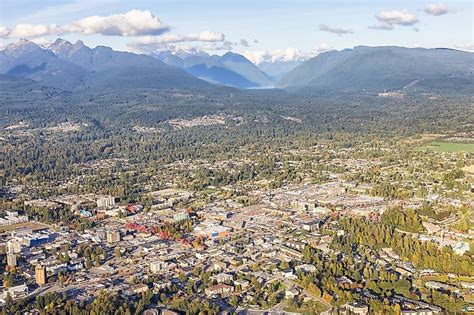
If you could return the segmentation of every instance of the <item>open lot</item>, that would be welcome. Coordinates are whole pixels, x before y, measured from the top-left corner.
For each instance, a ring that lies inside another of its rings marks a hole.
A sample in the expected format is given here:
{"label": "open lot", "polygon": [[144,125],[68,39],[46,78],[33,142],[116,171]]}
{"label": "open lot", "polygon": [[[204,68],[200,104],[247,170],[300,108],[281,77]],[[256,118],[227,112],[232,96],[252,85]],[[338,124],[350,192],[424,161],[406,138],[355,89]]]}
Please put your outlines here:
{"label": "open lot", "polygon": [[474,144],[470,143],[461,143],[439,142],[433,142],[428,145],[420,147],[420,149],[425,150],[429,150],[437,152],[474,152]]}
{"label": "open lot", "polygon": [[27,222],[6,226],[0,227],[0,234],[9,232],[13,231],[17,229],[25,228],[29,228],[33,231],[41,230],[49,228],[49,226],[45,224],[37,222],[33,222],[29,221],[31,222]]}

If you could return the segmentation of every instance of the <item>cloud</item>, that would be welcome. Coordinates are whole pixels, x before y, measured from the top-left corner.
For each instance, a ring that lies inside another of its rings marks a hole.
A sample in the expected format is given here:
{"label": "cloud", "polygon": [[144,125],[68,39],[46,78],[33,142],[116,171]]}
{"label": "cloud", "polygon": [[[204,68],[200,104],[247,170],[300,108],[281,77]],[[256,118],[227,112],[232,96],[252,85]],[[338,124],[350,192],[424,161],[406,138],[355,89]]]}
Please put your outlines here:
{"label": "cloud", "polygon": [[34,38],[51,35],[61,35],[70,33],[83,34],[85,35],[98,34],[109,36],[131,36],[158,35],[162,34],[170,30],[170,27],[166,25],[149,11],[132,10],[123,14],[116,14],[108,16],[92,16],[77,20],[65,26],[41,24],[19,24],[11,29],[4,27],[0,27],[0,37],[5,38]]}
{"label": "cloud", "polygon": [[435,4],[430,4],[425,7],[425,13],[435,16],[438,16],[443,15],[449,13],[449,9],[448,8],[445,4],[439,3]]}
{"label": "cloud", "polygon": [[380,24],[374,25],[368,27],[372,29],[383,30],[392,30],[394,27],[394,25],[405,26],[412,26],[420,21],[418,20],[416,15],[406,10],[398,10],[386,11],[384,10],[375,16],[379,23]]}
{"label": "cloud", "polygon": [[241,39],[240,41],[240,45],[245,47],[249,47],[248,41],[244,39]]}
{"label": "cloud", "polygon": [[319,45],[312,49],[311,53],[314,55],[320,54],[320,53],[332,50],[333,48],[333,47],[325,43],[323,43]]}
{"label": "cloud", "polygon": [[393,25],[389,24],[375,24],[377,25],[373,25],[369,26],[370,29],[379,30],[391,30],[393,29]]}
{"label": "cloud", "polygon": [[344,29],[336,27],[332,27],[324,24],[320,24],[322,25],[319,25],[319,30],[326,32],[332,33],[336,34],[340,36],[345,34],[349,34],[354,33],[352,29]]}
{"label": "cloud", "polygon": [[224,50],[228,51],[233,49],[233,43],[229,41],[224,41],[223,43],[209,42],[198,45],[197,48],[199,50]]}
{"label": "cloud", "polygon": [[170,27],[166,25],[149,11],[132,10],[124,14],[116,14],[108,16],[92,16],[81,19],[70,24],[67,28],[73,33],[92,34],[99,34],[111,36],[131,36],[154,35],[158,35],[163,33],[169,31]]}
{"label": "cloud", "polygon": [[43,36],[54,35],[62,35],[69,32],[63,28],[59,26],[54,24],[50,25],[42,24],[18,24],[9,32],[8,37],[19,38],[34,38]]}
{"label": "cloud", "polygon": [[9,35],[11,31],[8,27],[0,26],[0,38],[7,38]]}
{"label": "cloud", "polygon": [[269,51],[266,50],[262,51],[252,51],[248,50],[243,53],[244,56],[255,64],[259,64],[263,62],[291,61],[300,59],[304,58],[302,52],[298,49],[289,47],[285,49],[277,49]]}
{"label": "cloud", "polygon": [[285,49],[266,50],[258,51],[254,51],[248,50],[243,53],[244,56],[255,64],[259,64],[265,62],[273,63],[276,62],[281,62],[302,61],[306,60],[322,52],[327,51],[333,49],[328,45],[324,43],[312,49],[310,52],[303,52],[300,50],[295,48],[289,47]]}
{"label": "cloud", "polygon": [[[161,50],[165,48],[167,44],[181,43],[184,42],[205,42],[212,43],[221,42],[221,43],[225,42],[225,35],[221,33],[217,32],[207,31],[199,33],[195,33],[183,35],[177,34],[165,34],[158,36],[148,36],[140,37],[128,46],[134,50],[147,52],[157,50]],[[224,43],[228,46],[229,46],[229,43]]]}
{"label": "cloud", "polygon": [[185,35],[173,34],[166,34],[159,36],[147,36],[139,38],[135,41],[136,43],[147,44],[161,44],[174,43],[195,41],[214,42],[221,42],[225,40],[224,34],[217,32],[207,31],[199,33],[194,33]]}
{"label": "cloud", "polygon": [[456,45],[454,47],[461,50],[471,51],[474,51],[474,43],[464,43],[466,44]]}

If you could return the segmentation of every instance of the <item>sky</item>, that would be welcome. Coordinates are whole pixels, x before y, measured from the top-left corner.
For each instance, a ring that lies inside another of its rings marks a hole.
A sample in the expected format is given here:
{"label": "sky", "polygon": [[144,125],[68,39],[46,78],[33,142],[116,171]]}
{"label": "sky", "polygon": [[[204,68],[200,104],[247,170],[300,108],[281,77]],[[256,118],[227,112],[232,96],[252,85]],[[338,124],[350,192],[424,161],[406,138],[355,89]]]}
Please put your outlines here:
{"label": "sky", "polygon": [[25,37],[45,46],[60,37],[73,42],[81,40],[90,47],[101,45],[109,46],[117,50],[148,53],[158,50],[182,50],[199,49],[209,53],[222,54],[229,50],[243,54],[256,63],[267,61],[287,61],[304,59],[324,51],[335,49],[339,50],[361,45],[375,46],[388,45],[431,48],[444,47],[474,51],[474,6],[472,1],[436,1],[412,0],[400,1],[378,0],[328,0],[324,1],[312,0],[130,0],[0,0],[0,47]]}

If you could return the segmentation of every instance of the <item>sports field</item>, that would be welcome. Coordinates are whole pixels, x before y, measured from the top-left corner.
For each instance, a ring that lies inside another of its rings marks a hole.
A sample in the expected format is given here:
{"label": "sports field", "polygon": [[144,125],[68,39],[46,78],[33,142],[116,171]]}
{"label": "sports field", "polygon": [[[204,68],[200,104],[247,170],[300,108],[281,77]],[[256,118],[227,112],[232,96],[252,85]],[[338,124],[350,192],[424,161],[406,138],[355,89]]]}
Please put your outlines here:
{"label": "sports field", "polygon": [[470,143],[463,143],[443,142],[433,142],[428,145],[419,148],[425,150],[429,150],[439,152],[469,152],[474,153],[474,144]]}

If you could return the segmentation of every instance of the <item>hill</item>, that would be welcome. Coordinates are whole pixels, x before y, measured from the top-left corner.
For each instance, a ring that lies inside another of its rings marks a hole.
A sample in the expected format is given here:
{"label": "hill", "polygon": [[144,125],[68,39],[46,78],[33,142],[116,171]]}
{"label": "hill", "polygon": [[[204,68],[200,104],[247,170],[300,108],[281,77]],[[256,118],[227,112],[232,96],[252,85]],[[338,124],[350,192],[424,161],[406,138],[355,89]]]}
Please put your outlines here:
{"label": "hill", "polygon": [[372,91],[399,90],[405,88],[415,88],[422,85],[425,90],[441,86],[450,86],[453,80],[468,87],[472,82],[472,76],[474,72],[474,54],[450,49],[435,49],[388,47],[372,47],[360,46],[350,49],[323,53],[303,63],[284,76],[278,83],[277,87],[294,89],[309,88],[319,90],[348,91],[360,91],[365,90]]}

